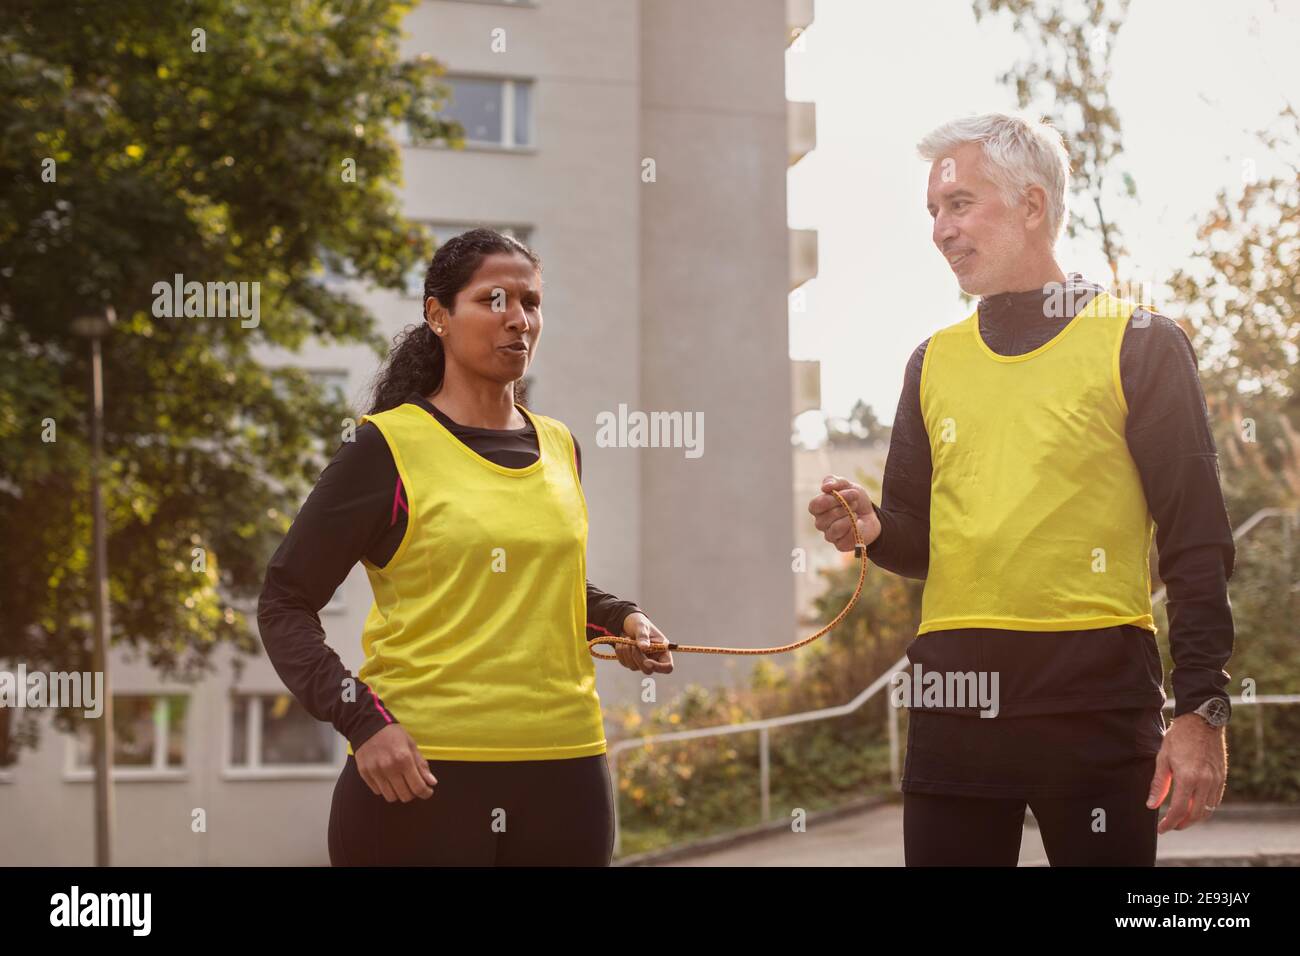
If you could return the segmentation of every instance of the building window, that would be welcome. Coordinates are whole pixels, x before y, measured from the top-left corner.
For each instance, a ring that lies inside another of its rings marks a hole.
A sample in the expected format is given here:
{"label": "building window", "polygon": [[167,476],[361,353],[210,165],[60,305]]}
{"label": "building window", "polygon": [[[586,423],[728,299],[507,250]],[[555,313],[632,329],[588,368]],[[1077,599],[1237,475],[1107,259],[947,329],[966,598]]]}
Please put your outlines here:
{"label": "building window", "polygon": [[451,94],[439,117],[457,121],[463,126],[465,143],[472,146],[529,147],[534,146],[532,80],[516,79],[448,76],[443,81]]}
{"label": "building window", "polygon": [[[113,695],[113,762],[115,776],[118,771],[176,771],[185,769],[185,747],[187,715],[189,700],[187,695]],[[94,729],[84,721],[78,728],[73,769],[77,771],[94,771]]]}
{"label": "building window", "polygon": [[[450,239],[478,226],[486,226],[499,232],[517,239],[526,245],[531,243],[532,227],[520,225],[498,225],[486,223],[464,223],[424,222],[423,224],[435,238],[435,246],[440,246]],[[405,295],[409,298],[423,299],[424,279],[429,265],[428,261],[419,261],[406,273],[405,286]]]}
{"label": "building window", "polygon": [[323,287],[332,292],[341,294],[346,291],[351,281],[355,278],[350,260],[345,259],[331,251],[321,248],[318,253],[321,265],[321,271],[319,280]]}
{"label": "building window", "polygon": [[306,369],[307,374],[325,391],[327,398],[346,403],[348,399],[347,391],[349,378],[348,370],[338,369]]}
{"label": "building window", "polygon": [[[285,365],[283,366],[266,366],[272,372],[293,370],[304,375],[318,385],[323,391],[325,401],[338,401],[350,406],[349,388],[350,378],[348,370],[321,368],[310,368],[298,365]],[[280,400],[291,403],[298,399],[299,394],[294,383],[279,375],[273,375],[271,385],[273,394]]]}
{"label": "building window", "polygon": [[529,82],[511,81],[514,108],[512,117],[514,128],[512,145],[532,145],[532,84]]}
{"label": "building window", "polygon": [[272,694],[238,694],[232,697],[229,769],[237,770],[277,770],[287,768],[310,768],[333,767],[340,753],[340,738],[329,723],[315,720],[290,693]]}

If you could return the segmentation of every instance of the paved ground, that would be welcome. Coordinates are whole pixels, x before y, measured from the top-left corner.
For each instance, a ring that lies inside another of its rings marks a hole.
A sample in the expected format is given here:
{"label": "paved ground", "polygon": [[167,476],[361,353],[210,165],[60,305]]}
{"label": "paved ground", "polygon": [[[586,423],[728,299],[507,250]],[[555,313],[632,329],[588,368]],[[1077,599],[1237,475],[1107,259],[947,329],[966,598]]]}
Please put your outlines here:
{"label": "paved ground", "polygon": [[[778,832],[743,844],[662,864],[670,866],[903,866],[902,804],[889,804],[837,819],[811,822],[806,833]],[[1300,813],[1256,818],[1225,814],[1182,831],[1173,831],[1159,837],[1157,856],[1161,861],[1192,857],[1238,857],[1262,853],[1300,855]],[[1020,865],[1046,865],[1047,860],[1038,831],[1031,821],[1027,821],[1021,845]]]}

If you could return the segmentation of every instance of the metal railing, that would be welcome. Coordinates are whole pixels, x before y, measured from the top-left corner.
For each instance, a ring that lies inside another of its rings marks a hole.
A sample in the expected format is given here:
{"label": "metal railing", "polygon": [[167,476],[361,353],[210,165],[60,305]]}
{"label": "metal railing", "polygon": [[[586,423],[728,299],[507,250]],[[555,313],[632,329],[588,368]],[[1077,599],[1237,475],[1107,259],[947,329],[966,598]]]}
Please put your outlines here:
{"label": "metal railing", "polygon": [[[895,675],[911,664],[905,654],[847,704],[789,715],[730,724],[623,739],[612,744],[607,752],[614,793],[615,856],[620,854],[622,833],[619,809],[619,758],[622,753],[652,745],[753,732],[758,732],[761,820],[770,821],[770,733],[772,729],[848,715],[858,710],[887,686]],[[1234,544],[1269,517],[1285,516],[1292,519],[1283,523],[1288,559],[1290,555],[1292,525],[1300,522],[1300,512],[1276,508],[1267,508],[1257,511],[1233,532]],[[900,781],[900,750],[898,710],[886,696],[886,705],[891,783],[896,789]],[[1300,704],[1300,695],[1254,695],[1248,698],[1230,697],[1233,705]],[[1165,601],[1167,589],[1163,586],[1152,595],[1152,606]],[[1256,723],[1257,747],[1262,755],[1262,720]],[[1166,700],[1163,710],[1172,710],[1176,705],[1176,700]]]}
{"label": "metal railing", "polygon": [[[810,722],[849,714],[857,710],[886,686],[894,673],[908,662],[905,655],[852,700],[844,705],[771,718],[625,739],[615,742],[607,751],[611,775],[615,783],[615,855],[621,851],[621,829],[618,808],[618,757],[624,752],[649,745],[758,731],[760,743],[760,787],[762,820],[770,820],[770,732],[772,728]],[[887,706],[890,716],[891,774],[896,781],[898,771],[897,708]]]}

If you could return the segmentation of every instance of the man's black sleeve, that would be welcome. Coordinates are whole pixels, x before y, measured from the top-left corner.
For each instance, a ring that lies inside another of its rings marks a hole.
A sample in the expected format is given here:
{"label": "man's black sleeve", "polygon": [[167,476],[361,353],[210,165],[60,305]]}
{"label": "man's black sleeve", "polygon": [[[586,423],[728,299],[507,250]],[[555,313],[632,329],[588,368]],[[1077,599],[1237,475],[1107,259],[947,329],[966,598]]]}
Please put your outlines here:
{"label": "man's black sleeve", "polygon": [[327,642],[318,614],[366,551],[384,534],[390,522],[394,486],[377,464],[392,454],[377,427],[367,422],[355,431],[355,441],[343,443],[320,476],[267,567],[257,615],[260,634],[268,656],[284,684],[314,718],[331,723],[351,743],[353,751],[386,725],[399,721],[366,685],[350,673]]}
{"label": "man's black sleeve", "polygon": [[927,340],[915,349],[906,367],[903,386],[892,430],[883,479],[881,505],[872,504],[881,525],[881,534],[867,549],[866,554],[878,566],[904,577],[924,579],[928,574],[932,463],[928,433],[921,413],[920,382]]}
{"label": "man's black sleeve", "polygon": [[[635,603],[622,600],[596,587],[588,579],[586,583],[587,605],[587,621],[588,625],[615,635],[623,635],[623,623],[628,615],[641,610]],[[580,480],[582,471],[580,446],[575,436],[571,436],[575,450],[575,462]]]}
{"label": "man's black sleeve", "polygon": [[1191,711],[1212,696],[1228,696],[1225,667],[1234,647],[1234,625],[1226,586],[1235,565],[1235,547],[1221,487],[1217,455],[1194,350],[1185,332],[1174,321],[1160,314],[1141,310],[1127,323],[1121,350],[1121,377],[1130,411],[1126,426],[1127,445],[1139,471],[1151,515],[1155,522],[1160,577],[1166,586],[1176,717]]}

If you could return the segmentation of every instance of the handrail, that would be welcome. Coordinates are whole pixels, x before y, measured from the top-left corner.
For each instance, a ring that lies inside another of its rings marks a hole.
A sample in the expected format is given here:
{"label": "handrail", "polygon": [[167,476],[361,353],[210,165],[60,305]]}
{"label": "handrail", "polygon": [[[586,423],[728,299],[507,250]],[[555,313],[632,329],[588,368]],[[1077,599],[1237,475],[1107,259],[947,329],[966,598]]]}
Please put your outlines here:
{"label": "handrail", "polygon": [[622,751],[655,743],[693,739],[759,730],[845,715],[857,710],[886,684],[897,670],[909,661],[905,655],[852,700],[844,705],[776,717],[682,731],[678,731],[620,740],[609,748],[608,754],[615,754]]}
{"label": "handrail", "polygon": [[[893,675],[909,663],[906,654],[849,702],[843,705],[795,714],[703,728],[644,736],[616,741],[607,751],[611,777],[614,783],[614,854],[621,851],[621,829],[618,805],[618,759],[621,752],[658,743],[727,735],[757,730],[760,735],[760,779],[761,811],[764,821],[770,818],[770,731],[772,727],[785,726],[849,714],[859,709],[889,683]],[[898,754],[897,709],[888,705],[887,714],[890,721],[891,763],[891,777],[898,779]]]}
{"label": "handrail", "polygon": [[[1269,507],[1261,509],[1255,513],[1233,532],[1233,538],[1234,544],[1251,531],[1266,518],[1274,516],[1290,516],[1294,518],[1300,518],[1300,512],[1293,510]],[[1166,597],[1167,587],[1163,585],[1151,596],[1153,605],[1163,602]]]}
{"label": "handrail", "polygon": [[[621,831],[618,808],[618,757],[623,752],[656,744],[757,731],[760,735],[760,781],[762,816],[764,822],[770,818],[770,729],[847,715],[856,711],[885,687],[894,676],[911,664],[906,654],[846,704],[788,715],[624,739],[615,742],[607,750],[611,777],[614,783],[615,855],[621,849]],[[1287,516],[1300,520],[1300,511],[1271,507],[1258,510],[1232,533],[1234,544],[1268,517]],[[896,786],[899,778],[898,708],[889,705],[887,709],[890,749],[891,780]],[[1231,697],[1231,702],[1236,705],[1300,703],[1300,695],[1256,695],[1251,698]],[[1168,589],[1163,585],[1151,597],[1152,605],[1164,602]],[[1177,701],[1168,698],[1162,709],[1173,709]]]}

